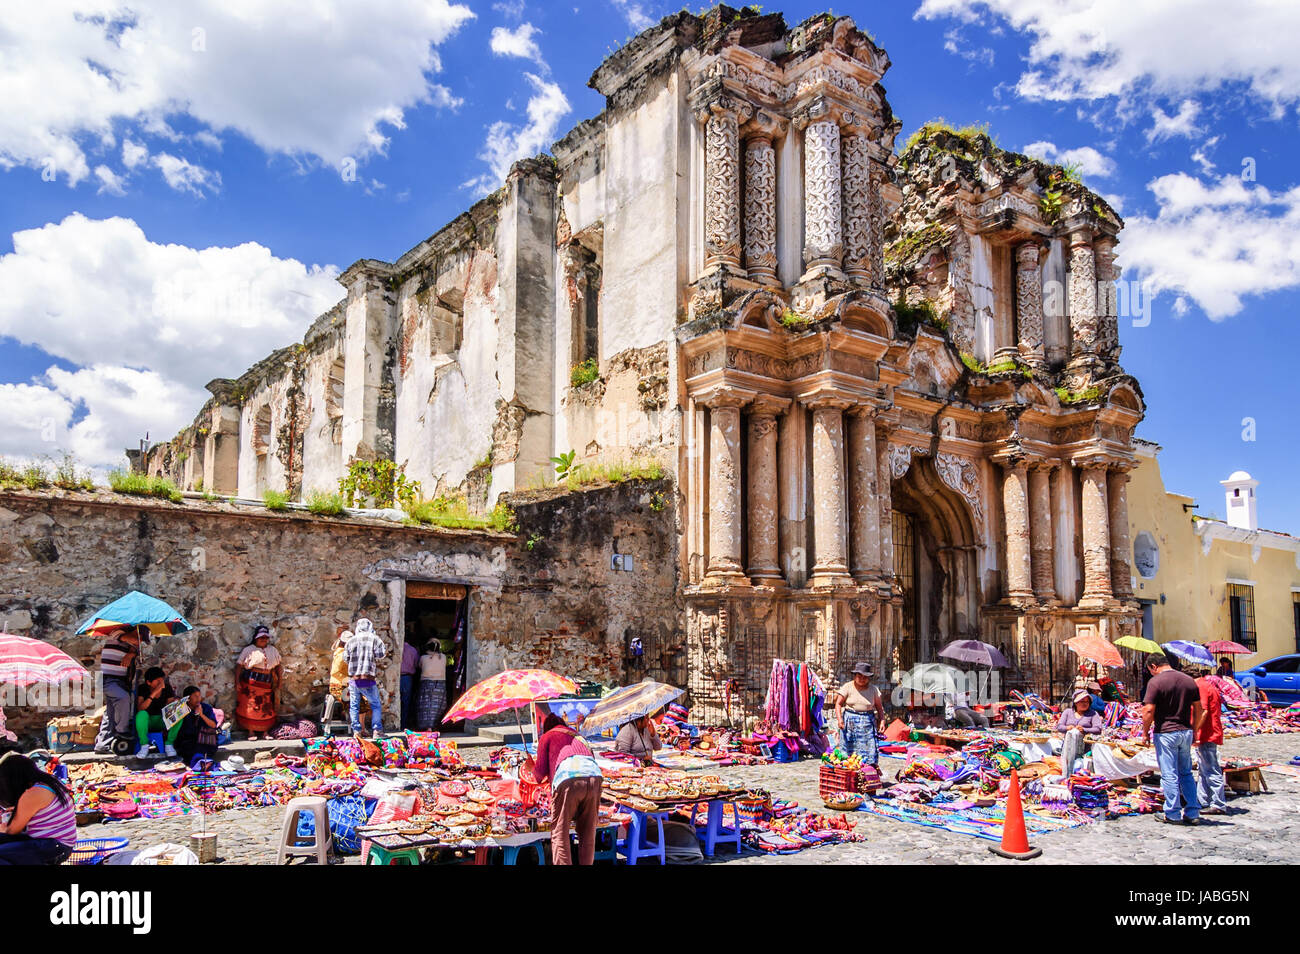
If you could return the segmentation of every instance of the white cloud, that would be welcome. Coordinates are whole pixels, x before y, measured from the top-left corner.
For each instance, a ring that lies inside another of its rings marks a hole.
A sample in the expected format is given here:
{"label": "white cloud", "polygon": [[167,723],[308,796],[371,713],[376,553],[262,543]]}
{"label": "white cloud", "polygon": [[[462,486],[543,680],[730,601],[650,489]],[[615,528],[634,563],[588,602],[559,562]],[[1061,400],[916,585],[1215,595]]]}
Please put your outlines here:
{"label": "white cloud", "polygon": [[191,163],[187,160],[165,153],[161,153],[153,157],[153,163],[160,171],[168,185],[176,191],[189,192],[202,198],[205,189],[215,192],[219,190],[221,179],[219,174]]}
{"label": "white cloud", "polygon": [[1154,106],[1151,113],[1153,124],[1146,134],[1148,144],[1176,136],[1190,138],[1200,134],[1204,129],[1194,123],[1200,112],[1200,105],[1193,100],[1187,99],[1182,102],[1176,114],[1167,114],[1158,106]]}
{"label": "white cloud", "polygon": [[1064,166],[1076,166],[1083,177],[1108,178],[1114,175],[1116,171],[1115,161],[1089,146],[1065,150],[1061,150],[1051,141],[1038,141],[1025,146],[1023,150],[1025,154]]}
{"label": "white cloud", "polygon": [[149,152],[146,146],[129,140],[123,140],[122,151],[122,162],[127,169],[133,169],[147,160]]}
{"label": "white cloud", "polygon": [[1114,96],[1123,102],[1146,96],[1173,98],[1214,90],[1229,82],[1242,82],[1276,113],[1300,102],[1300,58],[1294,54],[1295,37],[1300,34],[1300,4],[1270,0],[1237,0],[1228,6],[1217,0],[1037,0],[924,0],[915,16],[930,19],[953,17],[962,23],[1003,22],[1031,37],[1026,69],[1016,87],[1024,97],[1052,100],[1095,100]]}
{"label": "white cloud", "polygon": [[1300,286],[1300,186],[1278,194],[1228,175],[1209,183],[1181,172],[1158,177],[1148,185],[1160,209],[1154,217],[1130,217],[1122,236],[1121,259],[1126,271],[1136,272],[1156,292],[1175,292],[1175,312],[1183,314],[1192,300],[1213,320],[1222,320],[1241,311],[1243,298]]}
{"label": "white cloud", "polygon": [[1203,175],[1208,177],[1213,175],[1216,169],[1216,165],[1210,158],[1210,154],[1219,141],[1221,137],[1217,135],[1208,139],[1199,147],[1191,153],[1192,160],[1198,164]]}
{"label": "white cloud", "polygon": [[953,28],[944,33],[944,50],[960,57],[973,64],[977,62],[989,67],[993,66],[995,58],[994,51],[988,47],[972,47],[966,45],[965,38],[959,29]]}
{"label": "white cloud", "polygon": [[612,4],[625,18],[628,23],[635,31],[640,32],[656,24],[658,20],[646,13],[642,3],[631,0],[612,0]]}
{"label": "white cloud", "polygon": [[100,165],[95,167],[94,174],[101,184],[98,193],[107,192],[112,195],[121,196],[125,194],[125,179],[106,166]]}
{"label": "white cloud", "polygon": [[67,424],[75,410],[74,402],[50,388],[43,385],[0,383],[0,455],[27,458],[53,453],[63,442]]}
{"label": "white cloud", "polygon": [[13,234],[14,252],[0,256],[0,333],[78,366],[74,372],[51,368],[42,381],[0,388],[0,435],[9,426],[31,453],[43,453],[46,443],[27,440],[42,419],[55,417],[66,430],[74,407],[85,404],[86,417],[66,431],[73,450],[87,463],[110,467],[147,429],[155,439],[165,439],[190,420],[207,397],[201,385],[215,377],[237,375],[270,352],[300,338],[311,322],[343,296],[334,266],[307,266],[293,259],[280,259],[258,243],[200,249],[150,242],[136,222],[125,218],[94,220],[73,213],[61,222]]}
{"label": "white cloud", "polygon": [[491,31],[490,46],[493,53],[498,56],[517,57],[533,60],[545,68],[540,48],[534,38],[540,32],[530,23],[522,23],[513,31],[504,27],[496,27]]}
{"label": "white cloud", "polygon": [[507,18],[517,20],[521,18],[525,8],[525,4],[524,0],[503,0],[492,5],[492,10],[503,15]]}
{"label": "white cloud", "polygon": [[494,122],[489,128],[483,149],[478,156],[488,163],[491,171],[470,181],[465,185],[485,193],[496,187],[505,177],[516,160],[535,155],[549,148],[556,139],[559,121],[571,111],[571,106],[558,84],[547,81],[532,73],[524,73],[533,91],[526,108],[528,122],[522,126],[502,121]]}
{"label": "white cloud", "polygon": [[429,78],[441,68],[436,48],[473,15],[466,6],[442,0],[373,0],[363,4],[341,0],[157,0],[81,0],[71,3],[7,3],[0,49],[0,165],[42,167],[50,160],[71,186],[91,174],[87,154],[114,147],[115,135],[169,135],[166,117],[183,113],[211,133],[239,132],[270,153],[317,158],[334,165],[347,156],[360,159],[386,148],[388,128],[400,128],[405,110],[427,102],[453,106],[456,97]]}

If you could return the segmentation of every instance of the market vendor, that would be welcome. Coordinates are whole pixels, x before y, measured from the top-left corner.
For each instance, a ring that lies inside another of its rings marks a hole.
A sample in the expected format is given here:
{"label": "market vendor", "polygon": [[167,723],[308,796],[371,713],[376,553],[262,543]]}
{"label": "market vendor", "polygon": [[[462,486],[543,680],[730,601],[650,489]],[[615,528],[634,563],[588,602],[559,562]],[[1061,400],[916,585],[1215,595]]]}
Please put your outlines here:
{"label": "market vendor", "polygon": [[202,701],[202,694],[198,687],[190,685],[185,688],[183,694],[189,707],[189,713],[181,720],[174,744],[179,757],[189,768],[195,768],[197,763],[214,760],[217,752],[218,726],[215,711],[212,706]]}
{"label": "market vendor", "polygon": [[135,754],[137,758],[147,758],[150,753],[150,744],[148,736],[152,732],[165,734],[164,755],[174,758],[177,754],[174,743],[182,722],[177,721],[170,729],[166,729],[163,717],[163,708],[176,699],[175,694],[168,684],[163,670],[158,667],[152,667],[145,672],[143,681],[137,689],[135,723],[139,747]]}
{"label": "market vendor", "polygon": [[837,691],[835,701],[835,714],[844,748],[851,755],[859,755],[864,763],[876,766],[878,762],[877,732],[885,717],[883,698],[879,689],[870,683],[875,669],[868,663],[860,660],[853,670],[853,677]]}
{"label": "market vendor", "polygon": [[615,752],[630,755],[641,760],[643,765],[653,765],[655,751],[659,750],[662,745],[654,725],[649,716],[641,716],[624,725],[620,730],[615,741]]}
{"label": "market vendor", "polygon": [[271,635],[268,626],[260,625],[255,629],[252,641],[244,649],[236,662],[236,684],[237,696],[236,719],[238,725],[247,731],[249,741],[258,740],[258,733],[267,733],[276,723],[277,699],[282,677],[282,658],[277,650],[269,645]]}
{"label": "market vendor", "polygon": [[1093,709],[1093,699],[1086,689],[1079,689],[1074,692],[1072,699],[1072,707],[1063,711],[1056,725],[1056,731],[1065,732],[1071,729],[1078,729],[1085,734],[1100,734],[1104,728],[1104,721]]}
{"label": "market vendor", "polygon": [[7,823],[0,830],[0,866],[17,865],[50,865],[62,863],[70,854],[76,842],[76,822],[73,796],[59,780],[38,768],[35,762],[15,751],[9,751],[0,756],[0,806],[11,813]]}
{"label": "market vendor", "polygon": [[538,783],[552,782],[552,865],[571,865],[570,823],[576,827],[579,845],[578,865],[594,864],[595,842],[603,780],[602,773],[589,747],[557,713],[550,713],[543,724],[543,732],[538,741],[536,759],[527,759],[524,767]]}
{"label": "market vendor", "polygon": [[133,722],[132,689],[135,679],[141,635],[135,628],[122,630],[109,639],[102,648],[100,665],[105,711],[94,747],[97,753],[106,754],[112,751],[112,744],[115,738],[129,738]]}

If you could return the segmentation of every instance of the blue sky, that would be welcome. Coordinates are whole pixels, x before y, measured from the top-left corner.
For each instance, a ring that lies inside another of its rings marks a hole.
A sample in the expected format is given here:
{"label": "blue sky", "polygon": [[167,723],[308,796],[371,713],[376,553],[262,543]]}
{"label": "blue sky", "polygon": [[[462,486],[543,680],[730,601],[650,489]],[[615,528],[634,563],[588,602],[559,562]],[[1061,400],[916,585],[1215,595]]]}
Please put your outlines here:
{"label": "blue sky", "polygon": [[[192,418],[212,377],[236,375],[264,353],[297,339],[314,316],[342,296],[333,275],[361,256],[391,260],[442,226],[498,181],[514,157],[538,152],[604,104],[585,82],[604,56],[675,5],[645,1],[601,3],[291,0],[246,4],[237,19],[218,0],[79,0],[69,5],[16,5],[0,38],[0,205],[0,453],[16,457],[72,450],[85,462],[110,467],[145,432],[164,439]],[[1297,306],[1300,302],[1299,66],[1289,46],[1300,32],[1298,5],[1112,0],[1055,4],[1048,0],[927,0],[838,6],[888,50],[893,65],[883,81],[906,134],[930,118],[987,124],[999,144],[1078,164],[1088,184],[1111,199],[1128,223],[1118,250],[1125,277],[1155,294],[1145,315],[1121,322],[1122,362],[1142,383],[1149,409],[1139,435],[1158,442],[1167,487],[1196,497],[1203,513],[1224,515],[1219,480],[1242,468],[1260,480],[1262,524],[1300,533],[1300,501],[1295,494]],[[791,25],[825,6],[792,1],[778,7]]]}

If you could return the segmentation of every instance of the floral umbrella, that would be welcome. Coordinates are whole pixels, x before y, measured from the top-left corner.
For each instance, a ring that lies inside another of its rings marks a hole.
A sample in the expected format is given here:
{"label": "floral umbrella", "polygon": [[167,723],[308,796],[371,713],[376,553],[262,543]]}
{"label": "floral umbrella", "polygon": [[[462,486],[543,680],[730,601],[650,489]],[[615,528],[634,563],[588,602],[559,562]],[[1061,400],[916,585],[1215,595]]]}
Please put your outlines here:
{"label": "floral umbrella", "polygon": [[0,632],[0,684],[18,686],[47,685],[58,685],[82,680],[89,677],[89,673],[82,664],[61,650],[48,643],[32,638]]}
{"label": "floral umbrella", "polygon": [[1094,662],[1109,668],[1120,668],[1126,665],[1120,653],[1112,643],[1103,637],[1095,636],[1080,636],[1065,640],[1064,644],[1083,659]]}
{"label": "floral umbrella", "polygon": [[646,681],[617,689],[603,698],[582,722],[582,734],[587,735],[598,734],[606,729],[623,724],[656,711],[683,694],[684,690],[660,682]]}
{"label": "floral umbrella", "polygon": [[1205,648],[1212,653],[1216,655],[1249,655],[1254,653],[1254,651],[1237,642],[1226,640],[1216,640],[1206,644]]}
{"label": "floral umbrella", "polygon": [[[519,725],[518,708],[533,702],[578,693],[578,685],[572,680],[544,669],[505,670],[481,681],[468,689],[443,717],[443,722],[454,722],[463,719],[473,719],[514,709]],[[520,724],[521,737],[524,732]]]}

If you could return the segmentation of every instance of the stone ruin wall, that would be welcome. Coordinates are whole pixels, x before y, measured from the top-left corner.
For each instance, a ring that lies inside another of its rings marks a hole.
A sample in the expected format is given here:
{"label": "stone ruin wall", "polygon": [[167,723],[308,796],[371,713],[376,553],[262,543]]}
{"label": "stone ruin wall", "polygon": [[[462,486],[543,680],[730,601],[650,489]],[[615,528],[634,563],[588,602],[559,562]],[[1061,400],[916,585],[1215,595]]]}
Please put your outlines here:
{"label": "stone ruin wall", "polygon": [[[0,493],[0,617],[12,631],[49,641],[96,669],[101,641],[71,635],[89,613],[133,588],[161,597],[183,612],[196,628],[183,636],[156,640],[145,651],[143,665],[162,664],[177,692],[191,681],[232,718],[234,710],[234,662],[258,623],[270,624],[285,662],[282,716],[319,718],[336,628],[366,614],[389,645],[391,654],[381,676],[389,709],[396,696],[399,649],[393,642],[394,596],[404,592],[403,576],[472,585],[470,683],[507,667],[534,665],[605,682],[622,681],[626,643],[633,634],[664,641],[681,630],[681,608],[673,559],[675,511],[670,483],[654,481],[516,500],[520,535],[410,527],[377,521],[273,513],[191,501],[180,504],[108,494]],[[57,711],[6,710],[11,729],[39,731]],[[614,550],[634,556],[633,572],[611,570]]]}

